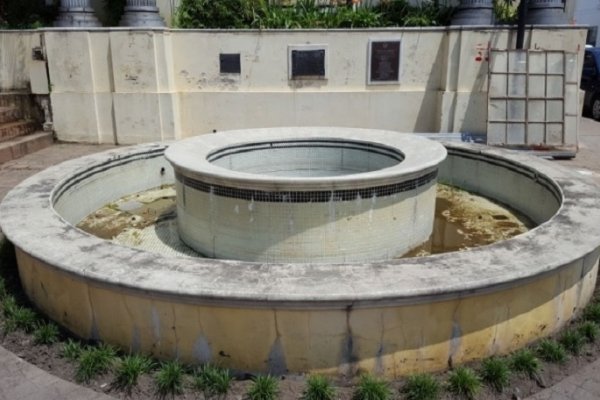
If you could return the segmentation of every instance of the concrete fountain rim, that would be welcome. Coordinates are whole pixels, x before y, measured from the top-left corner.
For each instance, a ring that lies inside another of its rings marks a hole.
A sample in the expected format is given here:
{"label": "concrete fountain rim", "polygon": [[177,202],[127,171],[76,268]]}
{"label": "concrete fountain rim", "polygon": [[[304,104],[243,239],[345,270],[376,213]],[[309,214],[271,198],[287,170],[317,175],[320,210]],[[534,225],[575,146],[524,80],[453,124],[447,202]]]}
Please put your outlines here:
{"label": "concrete fountain rim", "polygon": [[[166,150],[165,157],[171,162],[175,169],[184,175],[196,177],[207,183],[232,185],[239,188],[283,191],[288,189],[297,190],[356,189],[364,187],[382,186],[427,173],[435,169],[446,158],[446,149],[438,142],[414,135],[382,130],[336,127],[280,127],[272,128],[233,130],[220,133],[196,136],[176,142]],[[366,147],[372,145],[403,156],[403,160],[390,167],[363,172],[338,176],[317,177],[277,176],[244,172],[221,167],[208,160],[213,153],[226,149],[260,143],[279,142],[290,142],[295,140],[313,142],[330,140],[339,143],[350,143]]]}
{"label": "concrete fountain rim", "polygon": [[508,240],[468,251],[374,263],[342,264],[268,264],[183,257],[167,257],[118,245],[87,234],[66,222],[51,206],[51,197],[55,188],[71,178],[75,171],[83,171],[95,166],[109,167],[111,163],[129,157],[159,157],[169,144],[153,143],[112,150],[68,161],[49,168],[29,178],[14,188],[0,204],[0,224],[4,233],[15,246],[51,267],[96,286],[118,287],[122,290],[197,304],[242,305],[249,307],[328,308],[362,307],[420,303],[487,293],[531,281],[593,254],[600,246],[600,189],[594,180],[575,171],[529,155],[502,149],[462,143],[447,143],[445,148],[492,158],[535,169],[537,175],[550,178],[561,191],[563,199],[561,207],[551,219],[528,232]]}

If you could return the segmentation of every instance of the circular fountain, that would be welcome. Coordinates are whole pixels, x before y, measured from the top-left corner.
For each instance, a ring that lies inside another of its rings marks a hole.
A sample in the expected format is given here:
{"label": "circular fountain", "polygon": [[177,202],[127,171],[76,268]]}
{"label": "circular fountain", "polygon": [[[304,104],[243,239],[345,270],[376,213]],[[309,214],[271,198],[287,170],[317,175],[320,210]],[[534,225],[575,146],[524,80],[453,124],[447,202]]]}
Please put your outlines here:
{"label": "circular fountain", "polygon": [[166,150],[166,157],[174,167],[176,180],[178,226],[181,239],[198,252],[213,258],[266,262],[327,262],[331,263],[387,260],[403,254],[425,242],[432,233],[438,164],[446,157],[446,151],[442,145],[424,138],[383,131],[345,128],[272,128],[228,132],[224,134],[199,136],[173,144]]}
{"label": "circular fountain", "polygon": [[[376,261],[325,263],[259,262],[163,255],[125,247],[80,231],[75,225],[94,210],[128,194],[175,183],[175,172],[164,155],[166,144],[149,144],[114,150],[65,162],[35,175],[13,189],[0,205],[0,222],[4,233],[16,248],[21,282],[29,298],[48,316],[81,337],[104,340],[130,350],[193,363],[214,362],[233,369],[277,373],[293,372],[354,373],[367,370],[393,377],[419,371],[430,371],[496,354],[505,354],[556,331],[570,321],[590,300],[595,286],[600,250],[600,202],[597,183],[582,174],[524,154],[463,143],[447,143],[447,157],[438,167],[438,180],[506,204],[535,221],[536,228],[513,238],[471,250],[430,256]],[[399,164],[389,161],[383,169],[362,168],[381,172],[408,161],[408,152],[399,147],[406,157]],[[370,138],[350,138],[352,142],[368,143]],[[228,168],[212,164],[222,172]]]}

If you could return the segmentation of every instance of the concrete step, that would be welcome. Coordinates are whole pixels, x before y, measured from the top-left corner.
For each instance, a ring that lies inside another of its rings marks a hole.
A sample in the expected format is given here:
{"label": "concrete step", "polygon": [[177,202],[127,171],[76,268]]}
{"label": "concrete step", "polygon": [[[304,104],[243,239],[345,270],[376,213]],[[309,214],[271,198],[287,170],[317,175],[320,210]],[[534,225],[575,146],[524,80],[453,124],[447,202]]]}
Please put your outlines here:
{"label": "concrete step", "polygon": [[17,137],[4,142],[0,143],[0,163],[4,163],[24,156],[50,146],[53,144],[53,134],[50,132],[37,132],[29,135]]}
{"label": "concrete step", "polygon": [[21,115],[20,110],[16,107],[0,107],[0,125],[16,121],[20,119],[21,119]]}
{"label": "concrete step", "polygon": [[19,136],[23,136],[32,133],[38,129],[38,124],[34,121],[21,120],[23,121],[10,122],[0,125],[0,143],[5,141]]}

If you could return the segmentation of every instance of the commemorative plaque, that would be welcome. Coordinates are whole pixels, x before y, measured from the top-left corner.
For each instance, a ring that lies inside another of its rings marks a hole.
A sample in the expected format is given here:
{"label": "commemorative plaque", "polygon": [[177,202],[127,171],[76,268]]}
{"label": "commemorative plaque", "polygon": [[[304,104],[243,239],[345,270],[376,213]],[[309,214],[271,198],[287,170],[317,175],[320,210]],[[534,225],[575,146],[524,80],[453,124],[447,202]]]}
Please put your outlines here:
{"label": "commemorative plaque", "polygon": [[222,53],[219,55],[220,63],[220,73],[239,74],[241,73],[241,68],[240,55],[239,53],[227,54]]}
{"label": "commemorative plaque", "polygon": [[369,62],[369,83],[390,83],[399,82],[400,73],[400,40],[392,40],[390,41],[371,41],[369,52],[370,57]]}
{"label": "commemorative plaque", "polygon": [[325,76],[325,49],[309,49],[311,50],[292,49],[290,58],[291,62],[291,79],[308,79],[312,78],[315,79],[323,79]]}

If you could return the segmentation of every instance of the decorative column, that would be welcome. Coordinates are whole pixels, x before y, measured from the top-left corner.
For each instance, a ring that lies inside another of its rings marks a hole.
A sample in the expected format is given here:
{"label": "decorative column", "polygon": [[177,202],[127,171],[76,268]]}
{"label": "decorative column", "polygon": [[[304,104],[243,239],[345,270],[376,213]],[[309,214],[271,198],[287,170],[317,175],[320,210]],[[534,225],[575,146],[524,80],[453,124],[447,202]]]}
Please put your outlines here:
{"label": "decorative column", "polygon": [[120,22],[120,26],[141,27],[161,27],[165,26],[165,22],[159,14],[159,10],[156,4],[156,0],[127,0],[124,10],[124,13]]}
{"label": "decorative column", "polygon": [[94,14],[94,10],[91,5],[89,0],[60,0],[59,14],[53,25],[57,27],[100,27],[101,24]]}
{"label": "decorative column", "polygon": [[451,25],[493,25],[493,0],[460,0],[460,3],[452,18]]}

